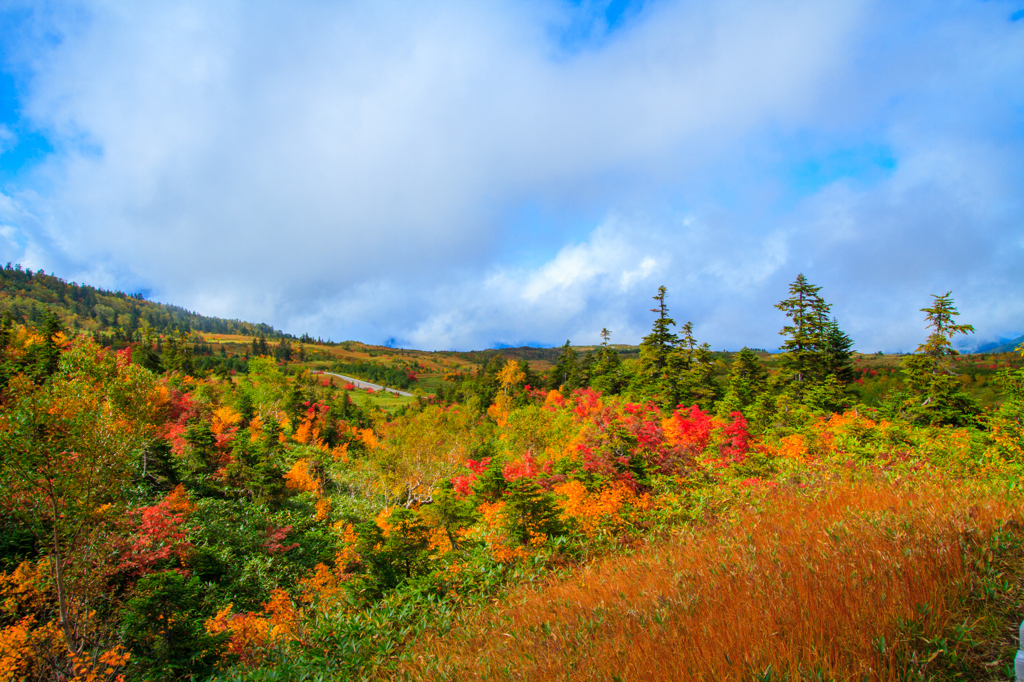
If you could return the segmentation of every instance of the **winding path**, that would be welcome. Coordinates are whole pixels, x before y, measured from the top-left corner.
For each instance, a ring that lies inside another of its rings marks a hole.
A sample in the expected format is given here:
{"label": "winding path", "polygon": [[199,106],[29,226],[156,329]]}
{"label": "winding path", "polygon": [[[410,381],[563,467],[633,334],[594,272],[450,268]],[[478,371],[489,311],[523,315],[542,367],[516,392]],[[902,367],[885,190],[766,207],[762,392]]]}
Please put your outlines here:
{"label": "winding path", "polygon": [[407,392],[392,388],[382,386],[347,376],[324,371],[316,371],[317,374],[327,375],[341,378],[346,381],[353,384],[356,388],[363,389],[371,389],[375,391],[384,391],[407,397],[414,397],[412,393]]}

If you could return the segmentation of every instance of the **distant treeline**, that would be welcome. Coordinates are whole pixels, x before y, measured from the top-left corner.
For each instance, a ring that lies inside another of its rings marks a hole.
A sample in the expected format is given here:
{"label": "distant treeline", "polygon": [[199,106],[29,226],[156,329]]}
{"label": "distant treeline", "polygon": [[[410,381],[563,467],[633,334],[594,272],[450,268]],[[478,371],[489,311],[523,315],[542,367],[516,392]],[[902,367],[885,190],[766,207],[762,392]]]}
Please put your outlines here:
{"label": "distant treeline", "polygon": [[0,315],[7,313],[16,321],[36,325],[49,313],[58,319],[62,328],[71,332],[80,331],[106,334],[117,340],[128,342],[140,340],[141,329],[148,327],[157,334],[166,334],[176,331],[263,336],[275,338],[295,338],[266,324],[203,316],[178,306],[147,301],[141,293],[130,294],[69,282],[40,270],[23,269],[20,264],[7,263],[0,271]]}

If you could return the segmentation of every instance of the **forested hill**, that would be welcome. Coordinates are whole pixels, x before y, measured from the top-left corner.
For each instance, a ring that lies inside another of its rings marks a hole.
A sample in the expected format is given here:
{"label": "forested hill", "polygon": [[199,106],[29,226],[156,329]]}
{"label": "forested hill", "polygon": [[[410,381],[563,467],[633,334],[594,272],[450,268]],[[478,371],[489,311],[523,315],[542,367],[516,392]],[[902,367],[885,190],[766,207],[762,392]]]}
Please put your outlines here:
{"label": "forested hill", "polygon": [[71,331],[106,332],[119,332],[131,339],[139,329],[148,326],[158,333],[168,333],[177,330],[187,333],[191,331],[281,338],[290,336],[266,324],[204,316],[178,306],[148,301],[140,294],[128,294],[118,291],[111,291],[67,281],[41,270],[34,272],[17,264],[8,263],[0,272],[0,316],[8,312],[15,320],[35,324],[49,312],[58,317],[62,328]]}

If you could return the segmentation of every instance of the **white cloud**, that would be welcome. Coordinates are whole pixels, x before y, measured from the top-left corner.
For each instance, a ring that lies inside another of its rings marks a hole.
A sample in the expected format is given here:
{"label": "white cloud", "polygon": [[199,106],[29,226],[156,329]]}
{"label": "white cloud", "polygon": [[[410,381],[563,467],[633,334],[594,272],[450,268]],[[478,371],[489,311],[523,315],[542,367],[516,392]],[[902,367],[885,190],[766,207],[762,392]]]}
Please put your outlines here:
{"label": "white cloud", "polygon": [[[18,210],[0,217],[19,231],[3,249],[74,278],[136,290],[212,314],[269,321],[292,331],[379,341],[392,337],[423,347],[476,347],[494,342],[590,340],[606,325],[623,341],[636,341],[648,327],[649,296],[664,282],[681,321],[692,318],[705,339],[722,346],[771,344],[778,327],[770,309],[799,270],[826,285],[868,343],[900,345],[917,333],[902,311],[933,285],[982,298],[1006,290],[1022,300],[1019,251],[994,247],[1022,243],[1020,116],[1024,42],[998,2],[933,12],[928,4],[841,0],[825,4],[806,0],[649,3],[611,36],[567,52],[553,35],[579,19],[570,3],[543,0],[533,3],[182,3],[168,4],[90,3],[39,10],[11,41],[15,67],[26,72],[25,116],[54,141],[57,152],[19,180]],[[899,161],[894,173],[870,182],[841,178],[806,196],[795,195],[786,170],[806,157],[865,142],[890,147]],[[994,328],[1024,327],[1018,307],[971,305]],[[540,235],[510,219],[526,204],[558,218]],[[518,264],[508,245],[548,256],[532,269]]]}

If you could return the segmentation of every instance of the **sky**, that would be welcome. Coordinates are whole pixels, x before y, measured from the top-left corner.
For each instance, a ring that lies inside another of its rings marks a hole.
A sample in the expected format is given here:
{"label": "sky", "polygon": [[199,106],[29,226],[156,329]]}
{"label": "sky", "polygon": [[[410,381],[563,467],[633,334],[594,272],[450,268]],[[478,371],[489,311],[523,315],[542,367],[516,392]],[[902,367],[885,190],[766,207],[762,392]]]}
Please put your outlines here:
{"label": "sky", "polygon": [[133,292],[209,315],[266,322],[291,333],[431,350],[596,343],[606,327],[613,343],[636,343],[651,330],[653,296],[665,285],[670,315],[716,349],[778,348],[786,318],[774,307],[800,272],[820,288],[840,326],[863,352],[913,351],[927,336],[922,307],[951,290],[964,323],[975,325],[973,343],[1024,335],[1024,0],[771,0],[522,0],[322,2],[60,2],[0,0],[0,259],[81,283]]}

